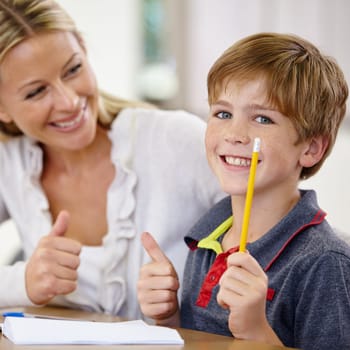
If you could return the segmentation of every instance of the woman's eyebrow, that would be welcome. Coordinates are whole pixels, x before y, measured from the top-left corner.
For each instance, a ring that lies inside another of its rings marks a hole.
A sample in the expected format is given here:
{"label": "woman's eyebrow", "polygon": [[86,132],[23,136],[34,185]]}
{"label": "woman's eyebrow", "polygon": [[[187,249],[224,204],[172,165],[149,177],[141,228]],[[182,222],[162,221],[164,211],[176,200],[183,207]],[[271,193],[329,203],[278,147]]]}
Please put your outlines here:
{"label": "woman's eyebrow", "polygon": [[[34,80],[24,81],[20,87],[19,85],[18,92],[20,92],[24,89],[31,86],[32,85],[40,84],[41,82],[41,80],[36,80],[38,79]],[[62,70],[64,70],[68,68],[71,63],[74,59],[74,58],[78,56],[79,54],[78,52],[74,52],[69,58],[65,64],[63,65]]]}

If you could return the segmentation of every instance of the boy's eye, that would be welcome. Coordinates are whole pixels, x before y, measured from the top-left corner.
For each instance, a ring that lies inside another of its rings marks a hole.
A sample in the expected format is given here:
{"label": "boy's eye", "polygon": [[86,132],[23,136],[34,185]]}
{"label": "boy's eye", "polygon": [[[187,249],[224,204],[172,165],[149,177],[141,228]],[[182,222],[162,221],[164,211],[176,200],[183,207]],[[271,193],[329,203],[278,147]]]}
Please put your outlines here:
{"label": "boy's eye", "polygon": [[46,87],[44,86],[39,86],[39,87],[34,90],[33,90],[26,95],[25,98],[26,99],[31,99],[42,93],[44,90],[45,92]]}
{"label": "boy's eye", "polygon": [[273,122],[270,118],[262,115],[260,115],[255,118],[258,123],[263,124],[272,124]]}
{"label": "boy's eye", "polygon": [[228,112],[222,111],[220,112],[215,114],[215,116],[219,118],[220,119],[228,119],[232,118],[232,114]]}

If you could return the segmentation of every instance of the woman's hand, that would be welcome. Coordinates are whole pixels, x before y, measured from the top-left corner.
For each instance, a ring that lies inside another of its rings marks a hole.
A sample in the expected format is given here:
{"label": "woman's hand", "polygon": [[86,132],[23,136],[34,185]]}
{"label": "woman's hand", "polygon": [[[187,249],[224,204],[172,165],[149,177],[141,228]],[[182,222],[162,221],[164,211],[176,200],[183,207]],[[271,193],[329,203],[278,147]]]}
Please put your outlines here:
{"label": "woman's hand", "polygon": [[151,257],[152,261],[141,268],[138,284],[138,299],[140,304],[141,310],[145,316],[149,317],[155,320],[158,325],[179,326],[179,309],[177,295],[177,291],[179,287],[179,283],[177,274],[171,262],[165,255],[153,237],[148,233],[144,232],[141,237],[142,243],[149,256]]}
{"label": "woman's hand", "polygon": [[80,263],[79,255],[81,250],[81,244],[77,241],[69,238],[63,237],[68,227],[69,221],[69,214],[65,210],[59,213],[51,232],[46,236],[42,237],[27,264],[25,274],[26,289],[29,299],[35,304],[41,305],[49,302],[53,297],[63,294],[67,294],[75,290],[77,285],[77,270]]}

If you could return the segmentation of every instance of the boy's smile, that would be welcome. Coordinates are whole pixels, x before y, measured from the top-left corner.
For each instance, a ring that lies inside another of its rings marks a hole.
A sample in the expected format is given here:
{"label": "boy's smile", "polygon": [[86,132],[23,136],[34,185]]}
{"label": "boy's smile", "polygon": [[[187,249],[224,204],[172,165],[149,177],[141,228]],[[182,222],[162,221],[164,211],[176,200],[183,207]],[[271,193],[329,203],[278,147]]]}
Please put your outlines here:
{"label": "boy's smile", "polygon": [[251,161],[251,159],[237,157],[227,156],[222,156],[224,162],[225,162],[231,165],[242,167],[250,167]]}

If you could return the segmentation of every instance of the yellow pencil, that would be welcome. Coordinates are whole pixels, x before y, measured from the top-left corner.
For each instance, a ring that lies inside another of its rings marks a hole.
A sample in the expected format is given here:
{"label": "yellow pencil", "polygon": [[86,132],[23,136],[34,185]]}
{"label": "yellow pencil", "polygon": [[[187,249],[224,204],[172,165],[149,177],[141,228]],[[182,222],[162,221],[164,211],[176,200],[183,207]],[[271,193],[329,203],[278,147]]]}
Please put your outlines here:
{"label": "yellow pencil", "polygon": [[260,149],[260,138],[255,138],[254,143],[252,156],[249,176],[246,197],[245,206],[243,220],[241,235],[240,239],[240,243],[239,252],[246,252],[246,247],[248,231],[249,221],[253,195],[254,191],[254,185],[256,169],[258,161],[258,157]]}

